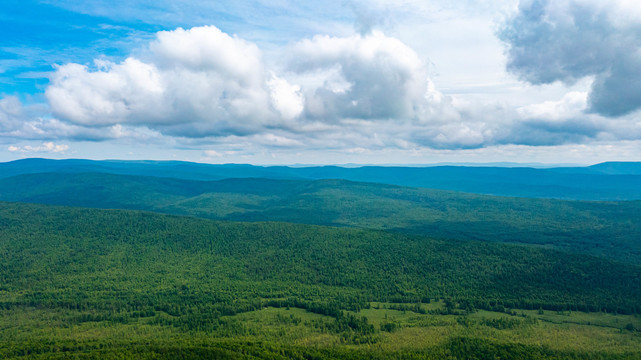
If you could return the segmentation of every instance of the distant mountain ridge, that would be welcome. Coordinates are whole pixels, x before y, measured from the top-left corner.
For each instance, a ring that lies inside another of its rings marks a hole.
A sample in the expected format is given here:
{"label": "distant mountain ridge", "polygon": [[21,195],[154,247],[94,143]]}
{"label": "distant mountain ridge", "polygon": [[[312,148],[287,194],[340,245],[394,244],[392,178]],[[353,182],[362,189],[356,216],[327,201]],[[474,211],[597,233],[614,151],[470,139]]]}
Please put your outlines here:
{"label": "distant mountain ridge", "polygon": [[37,159],[33,158],[0,163],[0,179],[23,174],[44,173],[105,173],[125,175],[137,175],[208,181],[230,178],[258,178],[311,180],[336,179],[458,191],[489,195],[578,200],[641,200],[641,162],[608,162],[586,167],[534,168],[524,167],[460,166],[395,167],[379,166],[348,167],[332,166],[291,167],[283,166],[260,166],[237,164],[216,165],[178,161],[136,161],[108,160],[100,161],[76,159],[60,160]]}
{"label": "distant mountain ridge", "polygon": [[607,174],[632,175],[637,175],[641,174],[641,162],[605,162],[599,164],[593,165],[589,167],[591,170],[595,170],[602,173]]}

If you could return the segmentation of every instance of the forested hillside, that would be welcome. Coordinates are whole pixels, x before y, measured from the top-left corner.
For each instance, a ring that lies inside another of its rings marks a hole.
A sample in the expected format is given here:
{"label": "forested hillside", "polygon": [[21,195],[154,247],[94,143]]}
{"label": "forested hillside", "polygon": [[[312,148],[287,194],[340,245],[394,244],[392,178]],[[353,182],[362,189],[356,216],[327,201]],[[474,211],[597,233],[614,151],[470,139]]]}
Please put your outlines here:
{"label": "forested hillside", "polygon": [[[583,168],[532,169],[474,168],[381,168],[217,166],[179,162],[55,161],[33,159],[0,165],[0,293],[0,358],[31,359],[105,358],[114,359],[390,359],[639,359],[641,340],[641,201],[572,201],[537,197],[630,199],[640,188],[636,164],[612,163]],[[423,188],[434,185],[443,188],[527,196],[505,197]]]}
{"label": "forested hillside", "polygon": [[529,244],[554,248],[569,252],[592,254],[630,263],[641,264],[641,202],[591,202],[499,197],[369,183],[358,183],[341,180],[286,180],[249,178],[212,181],[199,181],[165,178],[92,173],[46,173],[22,175],[10,178],[0,179],[0,200],[29,202],[87,207],[137,209],[223,220],[250,221],[280,221],[322,225],[345,226],[393,231],[441,238]]}
{"label": "forested hillside", "polygon": [[[635,286],[641,279],[641,269],[588,256],[571,255],[549,250],[467,241],[448,241],[369,230],[345,229],[283,223],[250,223],[222,222],[119,210],[97,210],[2,203],[2,216],[3,290],[23,294],[12,301],[38,306],[37,294],[44,295],[45,302],[65,301],[70,292],[61,289],[103,292],[102,287],[115,285],[93,281],[121,276],[119,299],[122,291],[146,298],[160,280],[168,282],[163,289],[182,279],[188,286],[191,275],[200,280],[196,287],[213,287],[217,296],[227,287],[240,298],[279,298],[294,296],[309,300],[330,299],[332,291],[354,299],[354,303],[345,302],[345,308],[363,306],[358,302],[377,301],[417,302],[429,298],[453,297],[468,300],[485,308],[484,302],[499,301],[509,307],[563,309],[582,307],[629,313],[641,312],[641,287]],[[137,306],[125,301],[120,305],[115,297],[106,303],[127,308]],[[106,298],[95,298],[95,307],[105,303]],[[194,301],[211,305],[207,298],[198,298]],[[329,289],[314,294],[313,287]]]}
{"label": "forested hillside", "polygon": [[[0,356],[36,355],[65,357],[65,350],[100,356],[109,348],[130,357],[158,355],[170,359],[176,350],[193,358],[241,354],[256,356],[309,357],[393,357],[384,346],[372,353],[371,344],[386,344],[396,329],[451,329],[431,345],[414,344],[396,355],[427,358],[474,358],[475,354],[506,354],[501,358],[540,357],[632,356],[638,326],[633,314],[641,313],[641,268],[592,257],[526,247],[473,241],[449,241],[370,230],[337,228],[285,223],[233,223],[121,210],[98,210],[0,202],[0,310],[3,316],[0,334]],[[620,348],[593,346],[550,349],[512,339],[506,343],[489,339],[483,329],[500,329],[538,333],[547,312],[604,311],[624,317],[618,328]],[[287,341],[292,328],[314,337],[325,336],[326,340],[310,347]],[[283,334],[255,342],[266,326],[275,320]],[[506,313],[508,317],[469,317],[478,310]],[[339,344],[368,344],[369,351],[359,347],[347,353]],[[416,313],[418,321],[403,317],[399,311]],[[175,345],[163,348],[163,338]],[[112,340],[126,334],[122,344]],[[266,307],[284,310],[264,313]],[[209,336],[220,340],[203,342]],[[238,317],[245,312],[249,318]]]}

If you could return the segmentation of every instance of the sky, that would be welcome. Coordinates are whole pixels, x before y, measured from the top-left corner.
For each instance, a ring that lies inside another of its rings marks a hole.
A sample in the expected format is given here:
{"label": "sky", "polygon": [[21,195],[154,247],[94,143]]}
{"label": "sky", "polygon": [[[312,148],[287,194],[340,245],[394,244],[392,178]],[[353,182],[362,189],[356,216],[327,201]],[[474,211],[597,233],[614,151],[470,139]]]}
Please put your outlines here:
{"label": "sky", "polygon": [[182,160],[211,163],[292,164],[429,164],[443,162],[497,162],[593,164],[604,161],[641,161],[641,4],[636,0],[459,0],[328,0],[324,1],[286,0],[211,1],[205,0],[5,0],[0,3],[0,162],[30,157],[61,158]]}

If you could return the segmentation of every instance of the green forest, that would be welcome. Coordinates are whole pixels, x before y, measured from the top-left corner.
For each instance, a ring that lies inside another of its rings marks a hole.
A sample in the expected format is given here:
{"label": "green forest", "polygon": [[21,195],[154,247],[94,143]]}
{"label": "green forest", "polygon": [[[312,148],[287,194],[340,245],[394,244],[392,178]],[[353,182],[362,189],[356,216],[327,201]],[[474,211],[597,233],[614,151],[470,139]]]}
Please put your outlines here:
{"label": "green forest", "polygon": [[84,207],[115,209],[133,209],[222,220],[250,222],[263,221],[279,221],[309,224],[381,230],[419,235],[435,238],[523,244],[606,257],[613,260],[641,265],[641,201],[577,201],[491,196],[430,189],[414,188],[383,184],[353,182],[339,179],[319,180],[306,180],[251,178],[204,181],[98,173],[44,173],[21,175],[0,180],[0,201],[14,201]]}
{"label": "green forest", "polygon": [[493,359],[638,359],[641,347],[641,269],[637,264],[541,247],[464,239],[445,239],[406,232],[274,222],[232,222],[128,210],[107,210],[0,202],[0,358],[42,358],[187,359],[210,358],[322,359],[326,358]]}

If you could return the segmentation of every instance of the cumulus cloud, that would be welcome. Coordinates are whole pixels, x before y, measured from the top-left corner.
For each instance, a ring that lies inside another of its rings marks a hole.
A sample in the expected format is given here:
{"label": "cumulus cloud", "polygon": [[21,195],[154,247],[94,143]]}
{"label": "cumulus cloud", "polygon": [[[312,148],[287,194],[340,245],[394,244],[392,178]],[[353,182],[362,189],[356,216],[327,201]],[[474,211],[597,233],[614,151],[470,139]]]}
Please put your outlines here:
{"label": "cumulus cloud", "polygon": [[[592,92],[571,92],[561,99],[515,108],[498,104],[473,104],[441,93],[430,78],[425,61],[411,48],[399,40],[369,28],[350,36],[337,37],[320,35],[283,46],[287,61],[276,68],[268,68],[259,48],[254,44],[210,26],[159,32],[146,46],[120,62],[97,60],[91,65],[61,64],[51,76],[46,95],[53,116],[41,116],[27,120],[17,98],[0,100],[0,135],[11,132],[32,139],[52,141],[59,139],[90,140],[127,139],[146,143],[172,141],[184,147],[206,149],[202,156],[212,159],[229,156],[229,152],[271,149],[294,151],[302,149],[353,151],[384,149],[471,149],[504,144],[555,145],[595,140],[630,139],[641,134],[641,124],[629,115],[620,116],[615,121],[593,111],[601,103],[612,111],[620,98],[598,98],[608,94],[614,74],[634,66],[634,62],[620,67],[610,54],[593,51],[586,58],[574,56],[563,47],[572,43],[568,38],[565,43],[552,34],[562,28],[589,28],[597,23],[610,24],[610,17],[585,19],[573,11],[563,16],[559,7],[593,10],[599,8],[586,1],[575,0],[576,6],[550,4],[539,0],[521,4],[521,10],[504,28],[501,36],[510,44],[510,68],[528,81],[539,84],[557,81],[572,82],[587,76],[595,77]],[[628,101],[634,102],[636,83],[626,82],[630,88]],[[596,38],[594,42],[606,47],[607,40]]]}
{"label": "cumulus cloud", "polygon": [[508,69],[530,83],[537,84],[545,84],[559,81],[571,84],[585,77],[593,77],[594,81],[588,99],[588,111],[611,117],[618,117],[635,111],[641,108],[641,79],[636,75],[641,67],[641,14],[637,1],[617,0],[605,2],[593,0],[565,0],[561,1],[539,0],[521,0],[517,14],[508,20],[498,35],[508,46]]}
{"label": "cumulus cloud", "polygon": [[561,100],[555,101],[548,101],[538,104],[532,104],[518,108],[517,111],[523,118],[546,119],[550,121],[561,120],[569,118],[582,116],[584,111],[587,106],[588,94],[584,92],[573,91],[566,94]]}
{"label": "cumulus cloud", "polygon": [[516,108],[499,104],[494,105],[473,103],[469,104],[462,103],[456,105],[459,115],[459,120],[432,124],[428,126],[417,124],[396,124],[396,136],[410,141],[414,144],[436,149],[472,149],[495,146],[514,145],[541,146],[557,146],[569,144],[581,144],[596,141],[633,140],[641,138],[641,123],[638,116],[634,114],[614,118],[610,118],[594,113],[586,112],[588,105],[588,92],[570,91],[558,100],[546,101]]}
{"label": "cumulus cloud", "polygon": [[371,34],[345,37],[316,36],[311,39],[302,41],[294,46],[290,68],[300,74],[313,73],[322,74],[316,84],[311,84],[304,89],[307,115],[312,118],[339,119],[344,118],[367,119],[436,119],[438,115],[442,115],[439,109],[448,100],[432,88],[430,93],[430,86],[425,65],[414,51],[397,39],[386,36],[380,32],[374,30]]}
{"label": "cumulus cloud", "polygon": [[47,111],[46,107],[38,104],[25,106],[16,96],[6,96],[0,99],[0,137],[10,138],[33,139],[55,139],[60,133],[60,127],[66,127],[66,125],[54,119],[46,117]]}
{"label": "cumulus cloud", "polygon": [[299,85],[290,84],[287,80],[279,78],[273,73],[271,78],[267,83],[270,90],[272,104],[280,113],[283,118],[287,120],[292,120],[299,116],[304,111],[304,99],[301,93],[301,89]]}
{"label": "cumulus cloud", "polygon": [[157,121],[166,116],[165,103],[161,101],[164,89],[156,67],[133,58],[129,58],[120,64],[116,64],[104,61],[96,61],[97,71],[89,71],[87,66],[72,63],[58,67],[51,77],[51,85],[47,88],[46,93],[54,115],[77,125],[90,126],[99,126],[112,125],[124,122],[129,122],[133,119],[140,118]]}
{"label": "cumulus cloud", "polygon": [[[345,37],[318,36],[295,43],[286,49],[291,55],[282,70],[284,75],[278,75],[264,65],[261,52],[255,44],[226,34],[211,25],[184,30],[162,31],[142,50],[118,63],[96,60],[92,66],[71,63],[59,66],[53,74],[46,95],[54,117],[47,126],[57,125],[57,131],[93,140],[145,135],[211,139],[245,138],[268,147],[304,147],[321,138],[328,143],[341,138],[352,146],[361,146],[356,140],[371,137],[366,133],[376,127],[383,137],[386,132],[381,126],[418,126],[450,128],[446,124],[460,117],[451,99],[438,91],[430,80],[424,63],[414,51],[402,42],[377,31]],[[434,133],[441,138],[440,143],[455,146],[460,142],[470,142],[448,130]],[[342,133],[363,134],[351,137]],[[377,121],[380,125],[373,126],[370,121]]]}
{"label": "cumulus cloud", "polygon": [[504,144],[539,146],[556,146],[570,144],[581,144],[596,141],[631,140],[638,139],[641,135],[641,124],[637,115],[633,114],[612,118],[586,111],[589,106],[589,96],[587,92],[571,91],[564,95],[561,99],[554,101],[547,101],[537,104],[533,104],[514,109],[503,109],[503,118],[512,120],[505,122],[493,122],[492,139],[488,144],[506,145]]}
{"label": "cumulus cloud", "polygon": [[51,84],[45,92],[55,116],[76,125],[89,126],[106,126],[118,124],[143,125],[156,129],[165,134],[192,137],[234,134],[249,134],[259,132],[263,125],[277,123],[280,118],[294,118],[298,113],[295,97],[295,87],[288,85],[285,80],[272,77],[265,71],[259,50],[256,45],[224,33],[212,26],[159,32],[140,58],[130,57],[120,63],[96,61],[93,68],[77,64],[68,64],[60,66],[51,78]]}
{"label": "cumulus cloud", "polygon": [[[166,144],[168,139],[163,139],[162,133],[144,126],[133,126],[118,124],[99,127],[78,125],[50,117],[50,109],[41,104],[24,105],[16,96],[7,96],[0,99],[0,139],[4,138],[10,141],[17,139],[30,140],[45,140],[47,144],[61,139],[77,141],[100,141],[118,139],[123,139],[150,142],[163,140]],[[36,147],[21,149],[35,152]]]}

